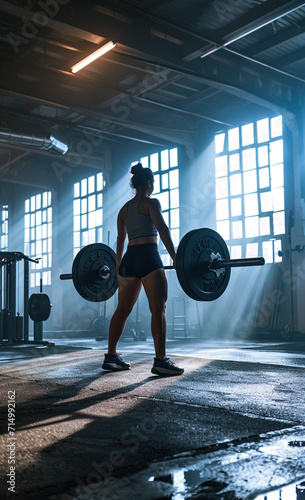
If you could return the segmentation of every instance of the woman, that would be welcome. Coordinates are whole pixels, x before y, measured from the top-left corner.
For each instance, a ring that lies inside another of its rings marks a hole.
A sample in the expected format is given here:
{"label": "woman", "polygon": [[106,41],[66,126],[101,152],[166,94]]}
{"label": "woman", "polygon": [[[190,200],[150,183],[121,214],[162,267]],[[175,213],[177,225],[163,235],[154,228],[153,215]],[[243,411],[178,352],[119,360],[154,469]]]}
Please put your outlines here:
{"label": "woman", "polygon": [[[153,172],[148,168],[143,168],[143,164],[139,163],[131,168],[132,177],[131,185],[136,191],[134,198],[125,204],[119,212],[117,222],[118,229],[116,267],[118,274],[118,306],[113,316],[110,324],[108,350],[102,368],[114,371],[130,369],[130,364],[124,361],[116,352],[116,347],[124,328],[127,319],[133,308],[143,284],[148,300],[151,313],[151,327],[156,356],[151,372],[160,375],[181,375],[184,370],[178,367],[166,356],[166,305],[168,289],[167,280],[158,249],[158,233],[172,259],[175,267],[176,254],[169,230],[162,216],[160,202],[156,199],[150,199],[154,186],[154,179]],[[129,242],[127,251],[122,259],[124,244],[126,236],[128,234]]]}

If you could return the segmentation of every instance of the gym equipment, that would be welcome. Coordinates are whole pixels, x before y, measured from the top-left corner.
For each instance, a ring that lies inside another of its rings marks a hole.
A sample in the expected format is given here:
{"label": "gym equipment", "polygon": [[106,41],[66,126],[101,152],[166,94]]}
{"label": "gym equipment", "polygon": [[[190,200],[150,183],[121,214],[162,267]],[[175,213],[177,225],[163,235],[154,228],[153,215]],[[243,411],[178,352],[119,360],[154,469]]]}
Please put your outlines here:
{"label": "gym equipment", "polygon": [[51,305],[50,300],[47,294],[43,293],[35,293],[30,296],[29,301],[29,315],[32,320],[38,322],[46,321],[49,318],[51,310]]}
{"label": "gym equipment", "polygon": [[[43,321],[45,321],[49,318],[51,311],[52,304],[50,302],[48,295],[42,292],[42,279],[40,279],[40,293],[35,293],[30,296],[29,300],[28,309],[28,313],[30,317],[34,322],[34,342],[42,342],[43,336]],[[47,342],[46,345],[53,345],[55,344]]]}
{"label": "gym equipment", "polygon": [[[208,228],[202,228],[188,232],[182,239],[177,250],[176,268],[178,280],[185,293],[194,300],[201,301],[210,301],[215,300],[223,294],[228,284],[230,277],[230,271],[232,267],[263,266],[265,262],[264,257],[231,260],[226,243],[218,233]],[[60,274],[60,280],[72,279],[76,289],[81,296],[89,301],[102,302],[111,297],[116,291],[118,286],[116,268],[116,256],[114,251],[109,247],[101,243],[96,243],[87,246],[80,250],[73,261],[72,274]],[[164,269],[174,269],[174,266],[165,266]]]}

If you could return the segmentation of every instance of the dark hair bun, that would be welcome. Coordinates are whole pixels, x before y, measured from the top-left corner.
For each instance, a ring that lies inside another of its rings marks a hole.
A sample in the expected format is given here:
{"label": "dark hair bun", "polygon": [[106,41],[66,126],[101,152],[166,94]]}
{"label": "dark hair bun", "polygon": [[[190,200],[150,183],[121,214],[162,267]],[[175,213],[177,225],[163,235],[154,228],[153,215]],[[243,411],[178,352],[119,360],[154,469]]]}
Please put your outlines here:
{"label": "dark hair bun", "polygon": [[139,173],[143,170],[144,170],[144,169],[141,163],[137,163],[137,164],[132,166],[131,171],[131,172],[133,175]]}

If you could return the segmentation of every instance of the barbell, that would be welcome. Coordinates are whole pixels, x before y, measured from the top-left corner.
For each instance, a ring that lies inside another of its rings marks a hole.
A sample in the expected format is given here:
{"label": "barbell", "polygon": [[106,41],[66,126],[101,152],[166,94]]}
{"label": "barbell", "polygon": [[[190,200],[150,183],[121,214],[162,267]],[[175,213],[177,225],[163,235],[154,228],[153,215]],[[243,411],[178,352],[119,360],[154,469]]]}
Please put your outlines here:
{"label": "barbell", "polygon": [[[184,292],[191,298],[198,301],[212,301],[221,296],[229,283],[231,268],[238,267],[259,266],[264,265],[265,261],[263,257],[243,259],[230,259],[228,247],[222,237],[214,230],[206,228],[189,231],[182,239],[177,249],[176,266],[177,278]],[[72,267],[72,273],[59,275],[61,280],[72,279],[77,292],[86,300],[94,302],[102,302],[113,296],[118,286],[116,267],[116,253],[108,246],[100,242],[83,247],[75,257]],[[165,266],[164,269],[174,269],[174,266]]]}

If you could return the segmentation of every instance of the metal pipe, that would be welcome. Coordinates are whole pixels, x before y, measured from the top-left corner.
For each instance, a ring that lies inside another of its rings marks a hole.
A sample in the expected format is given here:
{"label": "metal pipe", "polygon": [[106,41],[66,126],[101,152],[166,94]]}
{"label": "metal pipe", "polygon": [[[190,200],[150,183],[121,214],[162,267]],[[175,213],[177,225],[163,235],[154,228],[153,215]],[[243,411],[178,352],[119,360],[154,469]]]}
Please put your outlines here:
{"label": "metal pipe", "polygon": [[8,144],[18,145],[22,145],[26,147],[41,149],[45,150],[49,150],[53,149],[63,154],[65,154],[68,150],[68,146],[61,142],[56,139],[51,135],[49,139],[45,138],[41,138],[20,134],[15,134],[11,132],[0,131],[0,142]]}

